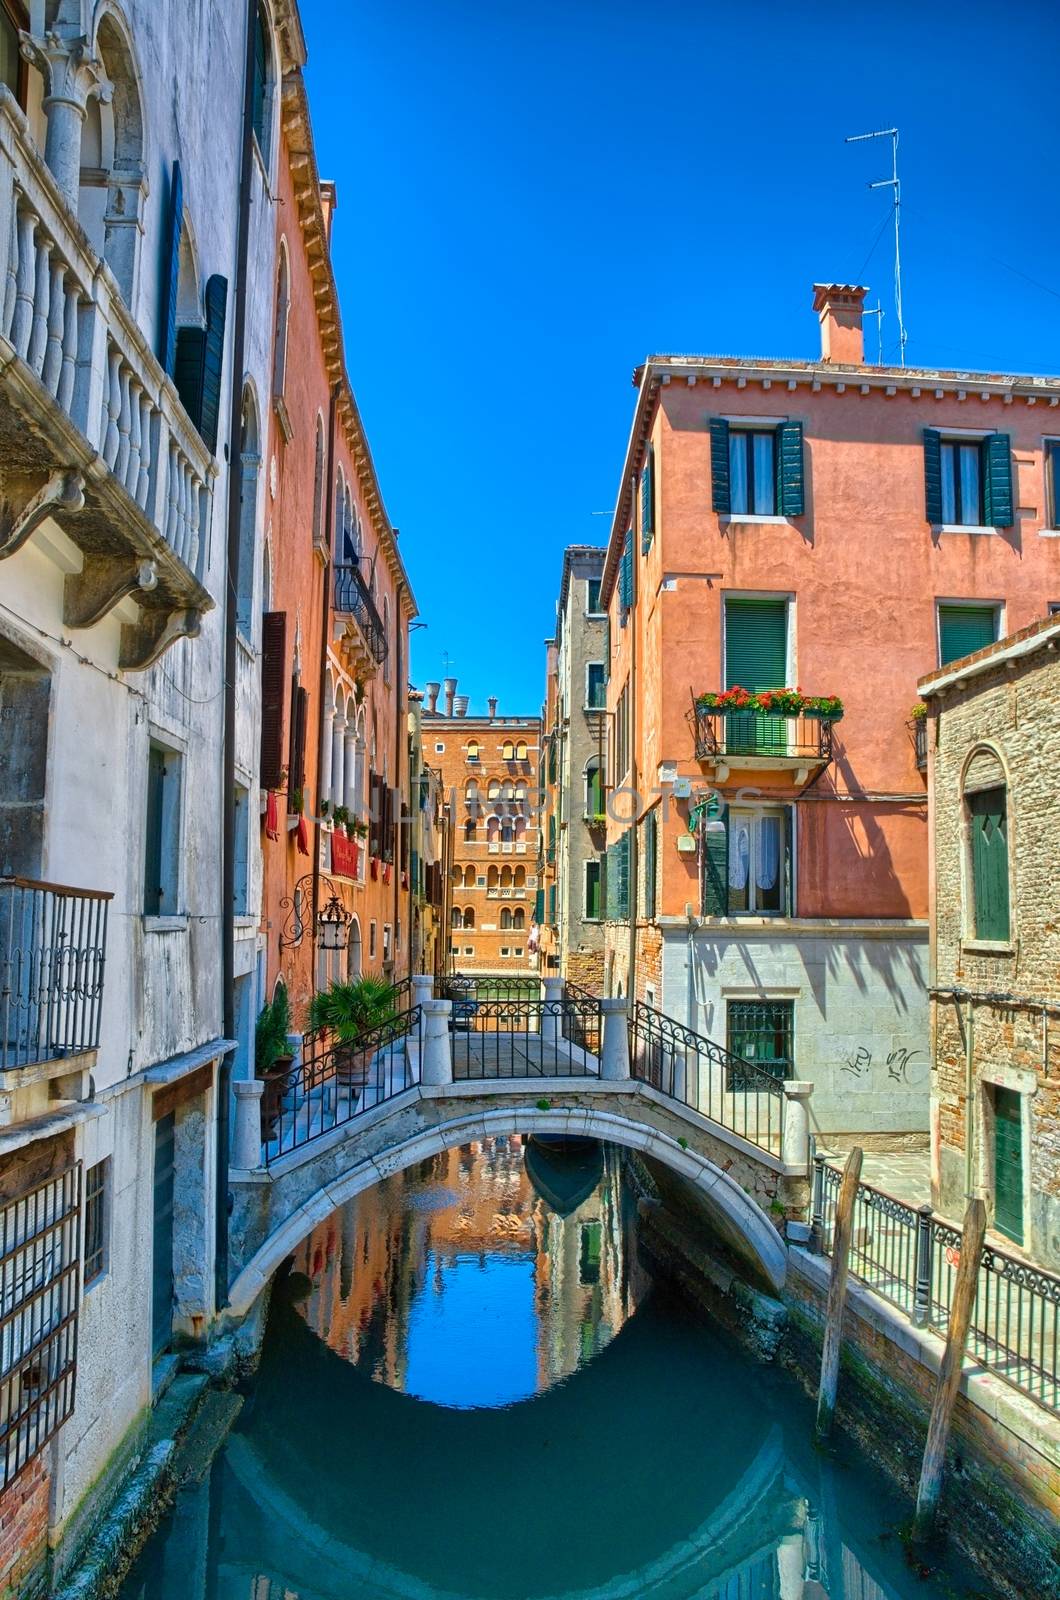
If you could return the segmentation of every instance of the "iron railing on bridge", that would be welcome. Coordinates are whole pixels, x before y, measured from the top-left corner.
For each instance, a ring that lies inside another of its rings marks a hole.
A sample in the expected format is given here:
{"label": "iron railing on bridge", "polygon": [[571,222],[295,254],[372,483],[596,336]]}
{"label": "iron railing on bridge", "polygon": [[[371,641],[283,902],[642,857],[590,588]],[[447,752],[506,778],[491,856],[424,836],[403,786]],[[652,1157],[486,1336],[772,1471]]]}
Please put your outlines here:
{"label": "iron railing on bridge", "polygon": [[543,998],[538,978],[468,977],[456,974],[445,981],[442,995],[452,1002],[451,1033],[454,1081],[524,1078],[597,1076],[600,1031],[600,1004],[597,997],[569,995],[553,1000]]}
{"label": "iron railing on bridge", "polygon": [[0,877],[0,1071],[25,1067],[98,1048],[100,1037],[109,892],[67,888],[13,876]]}
{"label": "iron railing on bridge", "polygon": [[390,1099],[418,1082],[423,1043],[423,1017],[419,1006],[396,1013],[379,1026],[360,1034],[353,1041],[335,1041],[326,1048],[317,1048],[286,1075],[267,1082],[262,1101],[262,1131],[263,1161],[266,1166]]}
{"label": "iron railing on bridge", "polygon": [[783,1118],[783,1087],[780,1079],[639,1000],[634,1006],[629,1026],[631,1075],[771,1154],[779,1155]]}
{"label": "iron railing on bridge", "polygon": [[572,1002],[569,1014],[570,1040],[598,1058],[601,1044],[601,1030],[599,998],[584,987],[565,980],[564,985],[564,996]]}
{"label": "iron railing on bridge", "polygon": [[[915,1324],[946,1332],[961,1244],[961,1231],[933,1215],[931,1206],[913,1207],[864,1182],[858,1186],[853,1213],[850,1270],[872,1290],[900,1308]],[[983,1249],[968,1349],[982,1365],[1041,1404],[1055,1409],[1060,1401],[1060,1277],[988,1244]],[[830,1255],[841,1173],[818,1155],[814,1160],[812,1222],[815,1247]]]}

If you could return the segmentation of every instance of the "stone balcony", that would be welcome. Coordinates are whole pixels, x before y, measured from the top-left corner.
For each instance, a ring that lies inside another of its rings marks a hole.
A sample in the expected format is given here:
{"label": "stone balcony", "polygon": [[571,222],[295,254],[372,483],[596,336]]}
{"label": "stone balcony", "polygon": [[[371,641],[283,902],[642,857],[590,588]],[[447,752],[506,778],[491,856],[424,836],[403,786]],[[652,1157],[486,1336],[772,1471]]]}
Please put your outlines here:
{"label": "stone balcony", "polygon": [[389,647],[381,617],[357,563],[336,563],[334,570],[334,609],[335,623],[334,638],[347,667],[355,678],[361,680],[374,674],[387,657]]}
{"label": "stone balcony", "polygon": [[197,635],[202,613],[214,604],[202,581],[216,465],[122,297],[110,268],[94,253],[27,131],[24,118],[11,95],[0,87],[0,457],[4,464],[0,527],[0,559],[15,554],[47,517],[54,520],[82,554],[82,569],[65,576],[63,625],[82,629],[98,622],[128,595],[136,600],[140,618],[123,624],[118,666],[140,670],[155,661],[177,637]]}

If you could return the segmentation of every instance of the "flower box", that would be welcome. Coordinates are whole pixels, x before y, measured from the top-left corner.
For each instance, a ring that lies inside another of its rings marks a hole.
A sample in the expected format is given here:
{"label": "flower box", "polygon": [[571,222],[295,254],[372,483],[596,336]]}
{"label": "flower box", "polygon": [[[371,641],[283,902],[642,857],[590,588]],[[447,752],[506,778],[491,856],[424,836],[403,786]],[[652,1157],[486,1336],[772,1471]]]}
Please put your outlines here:
{"label": "flower box", "polygon": [[806,695],[799,689],[780,689],[751,692],[736,686],[725,691],[704,693],[695,698],[696,713],[705,715],[785,717],[799,716],[830,722],[841,720],[845,710],[838,696],[820,696]]}

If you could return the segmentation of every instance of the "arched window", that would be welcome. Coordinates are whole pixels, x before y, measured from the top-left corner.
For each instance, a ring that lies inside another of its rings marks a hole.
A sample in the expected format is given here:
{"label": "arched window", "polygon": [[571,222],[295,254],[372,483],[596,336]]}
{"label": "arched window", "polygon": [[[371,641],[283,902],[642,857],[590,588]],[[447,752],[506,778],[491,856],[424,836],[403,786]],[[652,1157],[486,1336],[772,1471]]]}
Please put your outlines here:
{"label": "arched window", "polygon": [[512,929],[522,930],[525,926],[525,910],[521,907],[516,907],[513,912],[512,917]]}
{"label": "arched window", "polygon": [[463,927],[462,913],[459,907],[453,906],[451,913],[451,926],[456,929]]}
{"label": "arched window", "polygon": [[[110,91],[106,99],[94,94],[88,101],[82,126],[77,217],[96,250],[112,269],[123,298],[132,305],[146,194],[143,158],[143,114],[138,71],[132,45],[119,18],[107,10],[100,19],[94,48]],[[18,72],[18,47],[16,34],[13,67]],[[3,28],[8,28],[8,7],[3,9]],[[179,238],[180,218],[173,239]]]}
{"label": "arched window", "polygon": [[500,875],[500,888],[511,888],[513,885],[513,879],[512,870],[510,866],[505,865],[501,870]]}
{"label": "arched window", "polygon": [[326,450],[323,418],[318,414],[316,425],[314,476],[313,522],[312,533],[314,541],[318,546],[327,546],[323,525],[324,505],[325,454]]}
{"label": "arched window", "polygon": [[475,868],[471,865],[467,865],[464,870],[464,877],[463,881],[465,889],[474,887],[476,875]]}
{"label": "arched window", "polygon": [[498,869],[495,865],[491,865],[488,869],[487,876],[487,890],[495,890],[499,885],[499,876]]}
{"label": "arched window", "polygon": [[585,815],[589,818],[602,817],[605,813],[603,781],[603,764],[599,757],[591,757],[584,768],[585,790]]}
{"label": "arched window", "polygon": [[525,805],[528,800],[528,785],[524,782],[520,782],[515,785],[513,795],[515,802],[520,805]]}
{"label": "arched window", "polygon": [[496,802],[499,798],[501,794],[501,785],[499,780],[495,778],[491,778],[488,784],[487,795],[489,802]]}
{"label": "arched window", "polygon": [[515,759],[515,746],[512,740],[507,740],[503,743],[502,750],[502,759],[506,761],[511,761]]}
{"label": "arched window", "polygon": [[505,931],[510,930],[512,926],[512,912],[510,908],[506,906],[502,908],[500,915],[500,928]]}
{"label": "arched window", "polygon": [[516,842],[524,841],[526,835],[527,821],[524,816],[516,816],[513,821],[514,837]]}
{"label": "arched window", "polygon": [[495,814],[491,814],[487,819],[487,838],[489,842],[494,842],[498,839],[500,830],[500,818]]}
{"label": "arched window", "polygon": [[509,843],[514,841],[514,827],[512,819],[506,816],[501,819],[501,838],[502,842]]}
{"label": "arched window", "polygon": [[354,915],[350,924],[348,942],[348,975],[349,981],[354,981],[362,976],[362,944],[360,926],[358,918]]}
{"label": "arched window", "polygon": [[264,164],[268,167],[269,153],[271,81],[271,52],[268,25],[262,8],[259,4],[255,11],[252,95],[252,126]]}
{"label": "arched window", "polygon": [[476,820],[473,816],[469,816],[464,824],[464,836],[465,842],[470,842],[474,841],[476,834]]}
{"label": "arched window", "polygon": [[342,527],[344,502],[346,493],[345,478],[340,464],[335,473],[334,508],[334,524],[332,532],[334,559],[337,564],[343,561],[343,532]]}
{"label": "arched window", "polygon": [[455,866],[452,870],[451,874],[452,882],[457,886],[461,885],[463,875],[462,868]]}
{"label": "arched window", "polygon": [[1011,936],[1010,891],[1009,794],[1005,769],[996,751],[984,745],[974,750],[965,767],[962,785],[967,846],[965,881],[967,888],[964,919],[966,938],[1007,944]]}
{"label": "arched window", "polygon": [[528,759],[528,746],[526,740],[519,740],[516,746],[515,759],[520,761],[524,761]]}
{"label": "arched window", "polygon": [[466,759],[470,762],[478,762],[480,759],[480,742],[476,739],[472,739],[468,741]]}
{"label": "arched window", "polygon": [[237,624],[246,636],[250,636],[253,624],[253,603],[256,553],[257,493],[260,464],[258,419],[253,395],[249,387],[244,390],[239,448],[240,458],[240,523],[239,556],[236,588],[237,594]]}
{"label": "arched window", "polygon": [[465,802],[467,810],[473,819],[477,818],[480,806],[480,793],[477,782],[472,779],[465,785]]}
{"label": "arched window", "polygon": [[279,398],[285,394],[285,383],[289,317],[291,300],[289,263],[286,241],[281,239],[278,255],[273,362],[273,395]]}
{"label": "arched window", "polygon": [[465,909],[464,918],[464,928],[475,928],[475,911],[474,907],[470,906]]}
{"label": "arched window", "polygon": [[516,888],[525,888],[526,882],[526,868],[520,865],[515,868],[514,873],[513,886]]}

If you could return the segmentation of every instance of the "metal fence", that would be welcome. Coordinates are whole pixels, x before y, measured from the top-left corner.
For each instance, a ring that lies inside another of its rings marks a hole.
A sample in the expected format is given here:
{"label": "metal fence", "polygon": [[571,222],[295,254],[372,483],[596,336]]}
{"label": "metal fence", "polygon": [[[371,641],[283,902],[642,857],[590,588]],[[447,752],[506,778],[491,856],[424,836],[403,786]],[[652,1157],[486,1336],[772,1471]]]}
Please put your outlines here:
{"label": "metal fence", "polygon": [[354,618],[360,629],[373,659],[380,665],[388,654],[388,643],[382,620],[357,562],[334,564],[334,602],[336,613]]}
{"label": "metal fence", "polygon": [[100,1035],[109,893],[72,889],[11,876],[0,878],[0,1071],[24,1067],[97,1048]]}
{"label": "metal fence", "polygon": [[571,1003],[564,1013],[564,1036],[571,1042],[599,1059],[601,1043],[601,1017],[599,997],[580,985],[564,981],[564,998]]}
{"label": "metal fence", "polygon": [[635,1003],[629,1027],[631,1075],[772,1154],[779,1154],[783,1119],[783,1088],[777,1077],[640,1001]]}
{"label": "metal fence", "polygon": [[395,1014],[388,1021],[348,1042],[339,1041],[308,1057],[281,1078],[267,1080],[261,1108],[263,1157],[266,1166],[383,1103],[418,1082],[423,1043],[423,1017],[419,1006]]}
{"label": "metal fence", "polygon": [[79,1284],[79,1225],[82,1169],[79,1162],[22,1197],[0,1206],[0,1491],[5,1490],[72,1414],[74,1408]]}
{"label": "metal fence", "polygon": [[597,997],[568,995],[554,1000],[542,998],[540,980],[511,978],[471,978],[456,974],[443,985],[444,997],[452,1002],[451,1029],[454,1081],[521,1078],[597,1076],[600,1031],[600,1005]]}
{"label": "metal fence", "polygon": [[[961,1246],[961,1231],[934,1216],[930,1205],[914,1208],[869,1185],[859,1183],[852,1220],[850,1269],[872,1290],[899,1307],[917,1324],[946,1331]],[[1060,1401],[1060,1278],[988,1244],[982,1252],[968,1351],[986,1367],[1045,1406],[1056,1408]],[[812,1213],[814,1243],[819,1250],[830,1255],[841,1173],[815,1156]]]}

